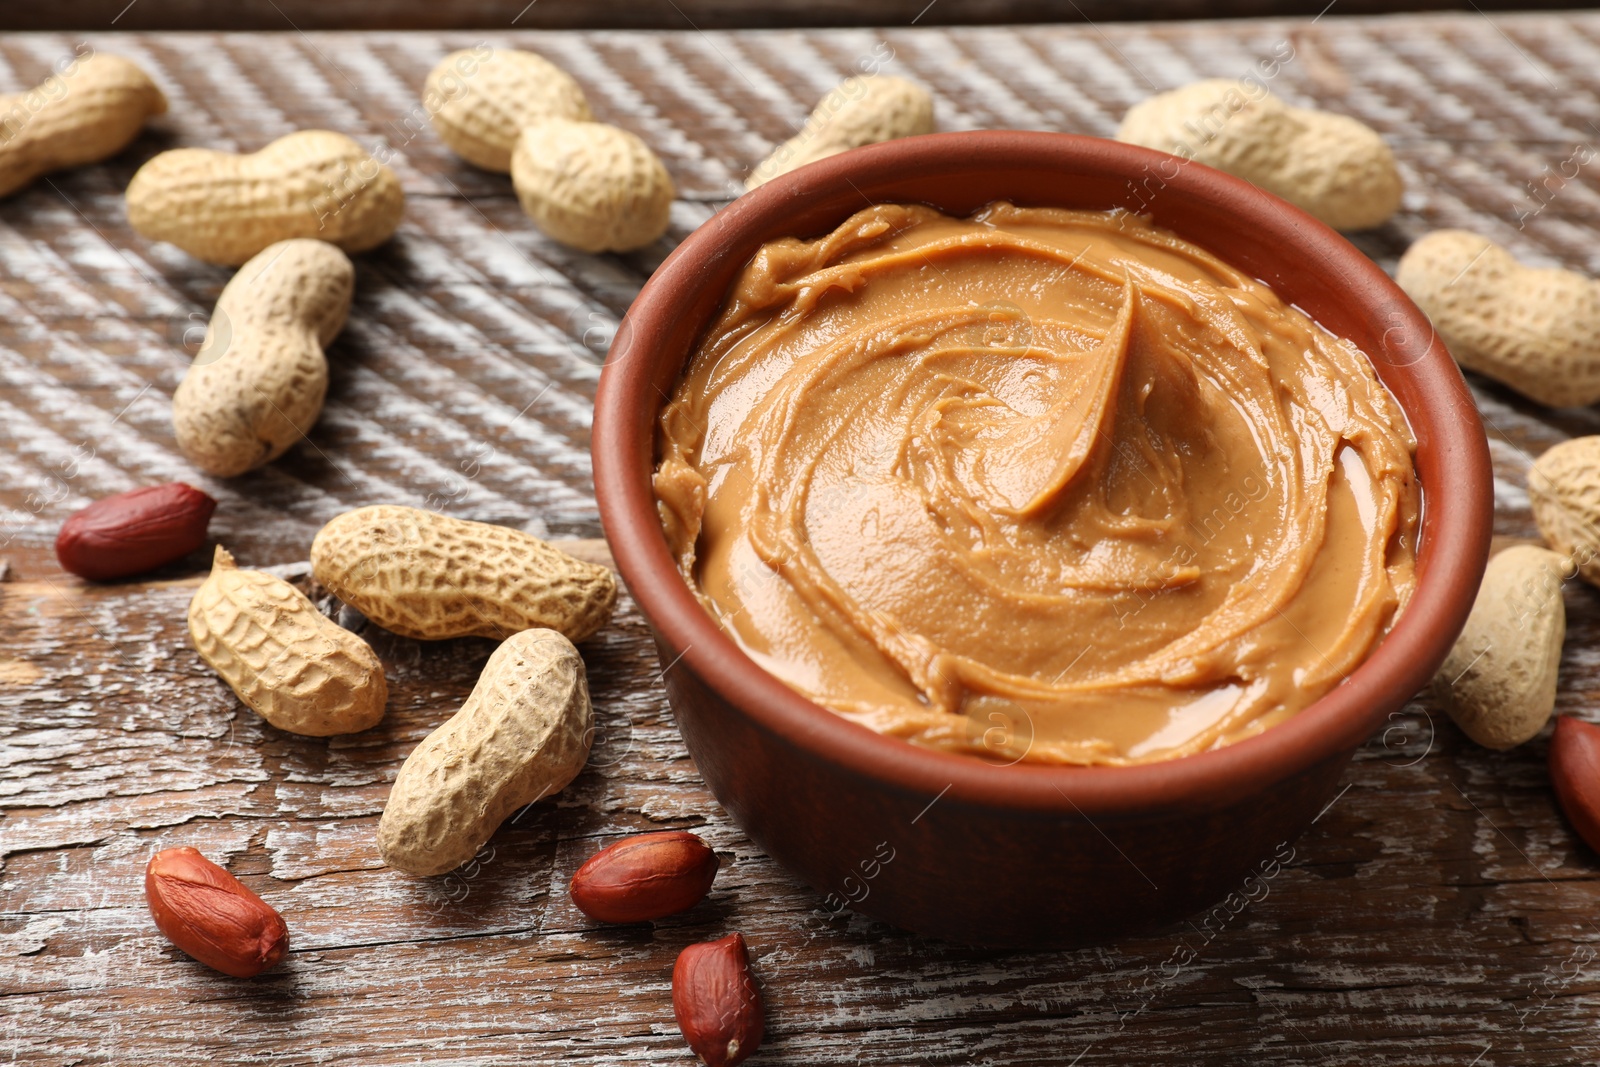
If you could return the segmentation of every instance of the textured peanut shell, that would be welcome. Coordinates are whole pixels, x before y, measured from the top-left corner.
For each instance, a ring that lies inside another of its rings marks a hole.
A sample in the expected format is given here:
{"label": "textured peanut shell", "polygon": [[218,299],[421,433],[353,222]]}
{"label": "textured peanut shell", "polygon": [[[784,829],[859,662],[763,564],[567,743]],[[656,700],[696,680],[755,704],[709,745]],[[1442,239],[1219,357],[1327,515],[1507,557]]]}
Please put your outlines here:
{"label": "textured peanut shell", "polygon": [[1380,225],[1399,209],[1404,188],[1392,151],[1377,132],[1349,116],[1289,106],[1260,87],[1225,79],[1204,80],[1147,99],[1129,109],[1116,136],[1119,140],[1183,156],[1242,178],[1300,207],[1334,228],[1354,231]]}
{"label": "textured peanut shell", "polygon": [[1565,614],[1561,586],[1569,564],[1565,556],[1537,546],[1519,545],[1500,552],[1490,560],[1465,628],[1434,679],[1434,689],[1449,715],[1472,740],[1491,749],[1507,750],[1534,737],[1549,719],[1555,704],[1558,668],[1565,631]]}
{"label": "textured peanut shell", "polygon": [[586,122],[592,117],[583,91],[569,75],[536,53],[498,48],[484,56],[476,49],[453,52],[430,71],[422,98],[438,136],[450,148],[473,165],[499,173],[510,173],[512,150],[520,131],[526,126],[551,117]]}
{"label": "textured peanut shell", "polygon": [[781,174],[849,149],[903,137],[933,132],[934,127],[933,100],[927,89],[914,81],[889,75],[850,77],[821,100],[802,129],[755,168],[745,184],[751,190]]}
{"label": "textured peanut shell", "polygon": [[239,569],[231,555],[219,545],[212,572],[192,599],[188,614],[189,632],[198,651],[247,706],[278,729],[309,736],[327,736],[367,730],[383,718],[388,691],[381,662],[367,643],[320,613],[308,598],[284,580],[263,572]]}
{"label": "textured peanut shell", "polygon": [[135,138],[148,117],[165,113],[168,101],[147,74],[132,61],[113,55],[95,54],[75,60],[28,92],[0,95],[0,196],[10,195],[46,173],[103,160],[122,150]]}
{"label": "textured peanut shell", "polygon": [[1529,268],[1518,263],[1507,250],[1474,233],[1457,230],[1433,231],[1412,244],[1398,263],[1397,283],[1429,315],[1441,340],[1461,365],[1485,375],[1542,404],[1556,407],[1585,406],[1600,400],[1600,285],[1580,273],[1553,268]]}
{"label": "textured peanut shell", "polygon": [[1542,453],[1529,472],[1528,489],[1533,517],[1546,543],[1557,552],[1570,556],[1581,577],[1600,587],[1600,436],[1587,436],[1564,442]]}
{"label": "textured peanut shell", "polygon": [[544,232],[563,243],[586,252],[630,251],[652,243],[667,230],[675,188],[663,164],[645,143],[629,131],[601,123],[548,118],[523,129],[512,153],[511,176],[522,208]]}
{"label": "textured peanut shell", "polygon": [[301,438],[317,420],[325,398],[329,371],[323,349],[343,327],[352,300],[355,270],[346,255],[323,241],[296,239],[273,244],[246,263],[221,291],[204,342],[173,396],[173,420],[178,444],[187,457],[200,468],[218,476],[236,476],[273,460]]}
{"label": "textured peanut shell", "polygon": [[347,512],[328,523],[315,537],[309,554],[314,575],[325,588],[379,625],[405,637],[427,640],[479,635],[500,640],[515,632],[542,627],[557,631],[577,642],[599,630],[609,619],[616,600],[616,580],[608,568],[579,560],[526,533],[506,527],[452,518],[421,509],[380,504]]}
{"label": "textured peanut shell", "polygon": [[535,628],[512,635],[494,651],[463,707],[417,746],[400,769],[378,826],[378,845],[385,864],[420,876],[446,873],[472,858],[513,811],[563,789],[584,768],[592,737],[592,712],[583,663],[572,643],[555,631]]}
{"label": "textured peanut shell", "polygon": [[168,241],[208,263],[239,265],[273,243],[293,238],[317,238],[354,253],[368,250],[388,240],[399,224],[405,200],[398,178],[350,137],[329,131],[307,130],[283,136],[251,155],[196,148],[175,149],[155,156],[135,173],[125,194],[131,226],[148,239]]}

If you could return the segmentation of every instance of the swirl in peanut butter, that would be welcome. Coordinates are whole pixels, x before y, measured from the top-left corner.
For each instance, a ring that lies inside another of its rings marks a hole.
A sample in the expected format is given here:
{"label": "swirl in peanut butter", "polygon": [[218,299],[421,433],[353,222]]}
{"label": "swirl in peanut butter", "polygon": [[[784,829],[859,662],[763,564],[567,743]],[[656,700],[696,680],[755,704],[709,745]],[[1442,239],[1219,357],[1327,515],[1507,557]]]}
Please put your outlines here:
{"label": "swirl in peanut butter", "polygon": [[882,733],[995,760],[1121,765],[1172,758],[1228,744],[1283,720],[1335,687],[1383,638],[1412,591],[1419,506],[1409,427],[1362,352],[1209,253],[1128,213],[1022,209],[998,202],[966,220],[914,205],[864,209],[823,239],[772,241],[744,268],[660,418],[655,493],[680,570],[725,631],[763,667],[812,700]]}

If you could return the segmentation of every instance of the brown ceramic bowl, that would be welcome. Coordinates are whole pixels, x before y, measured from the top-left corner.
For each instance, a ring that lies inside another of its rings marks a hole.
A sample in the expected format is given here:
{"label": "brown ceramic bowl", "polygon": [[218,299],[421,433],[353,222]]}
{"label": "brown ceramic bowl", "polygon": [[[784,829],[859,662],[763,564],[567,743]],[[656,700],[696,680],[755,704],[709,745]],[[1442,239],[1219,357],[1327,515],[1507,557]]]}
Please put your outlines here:
{"label": "brown ceramic bowl", "polygon": [[[907,929],[966,943],[1030,947],[1096,941],[1219,905],[1254,872],[1267,872],[1332,798],[1353,751],[1430,679],[1464,624],[1485,565],[1492,515],[1491,472],[1484,433],[1464,381],[1425,317],[1376,265],[1330,228],[1248,183],[1168,155],[1107,140],[1038,132],[992,131],[918,136],[844,153],[777,178],[713,216],[668,257],[634,301],[602,374],[595,411],[593,461],[600,513],[618,567],[656,636],[670,704],[699,771],[736,822],[777,861],[823,893],[822,909],[846,906]],[[1028,205],[1133,209],[1248,272],[1369,353],[1414,428],[1424,505],[1416,593],[1387,638],[1340,686],[1286,722],[1226,748],[1165,762],[1121,768],[999,766],[881,736],[809,702],[755,664],[712,621],[673,566],[650,490],[656,415],[735,275],[763,241],[820,235],[869,202],[923,202],[960,215],[998,198]]]}

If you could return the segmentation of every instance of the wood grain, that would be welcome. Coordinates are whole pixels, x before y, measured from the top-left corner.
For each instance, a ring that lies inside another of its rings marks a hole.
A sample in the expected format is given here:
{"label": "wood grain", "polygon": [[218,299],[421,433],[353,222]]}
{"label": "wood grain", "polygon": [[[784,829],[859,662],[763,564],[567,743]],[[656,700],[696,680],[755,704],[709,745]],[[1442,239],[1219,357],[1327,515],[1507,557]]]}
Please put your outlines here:
{"label": "wood grain", "polygon": [[[925,941],[856,917],[820,918],[818,892],[797,884],[751,846],[705,791],[672,726],[644,622],[625,599],[616,625],[583,646],[604,731],[589,769],[559,798],[524,811],[477,867],[445,879],[411,880],[379,866],[372,837],[387,785],[410,747],[463,700],[490,648],[484,641],[419,644],[369,630],[393,685],[389,718],[369,734],[318,742],[278,733],[244,710],[190,649],[182,621],[201,558],[144,583],[90,587],[58,571],[48,548],[63,517],[96,497],[158,480],[189,479],[222,501],[211,531],[247,564],[298,573],[315,529],[341,510],[370,503],[408,503],[566,538],[598,536],[587,452],[594,381],[611,332],[643,279],[675,242],[737,193],[742,176],[861,58],[892,48],[891,68],[931,85],[944,129],[1014,126],[1109,134],[1131,102],[1200,76],[1245,74],[1286,39],[1296,52],[1271,85],[1294,102],[1341,109],[1375,126],[1394,144],[1409,186],[1402,215],[1356,242],[1389,269],[1408,242],[1435,226],[1470,226],[1531,261],[1600,271],[1600,190],[1588,168],[1564,179],[1561,165],[1600,136],[1600,16],[1469,16],[1141,26],[739,32],[494,34],[493,44],[534,48],[574,72],[602,117],[640,133],[663,157],[681,190],[667,239],[630,257],[590,257],[557,247],[526,224],[504,179],[459,164],[419,120],[415,95],[430,65],[480,34],[131,35],[88,39],[148,66],[174,108],[116,160],[46,180],[0,204],[0,541],[16,575],[0,595],[0,1057],[34,1064],[691,1062],[672,1024],[667,981],[677,948],[737,928],[748,936],[772,1012],[761,1064],[1568,1064],[1600,1056],[1597,858],[1575,842],[1553,806],[1542,738],[1505,755],[1474,748],[1424,697],[1361,751],[1341,793],[1259,900],[1219,924],[1184,923],[1092,950],[1001,954]],[[173,144],[247,149],[299,126],[326,126],[391,149],[410,202],[397,239],[360,260],[352,322],[330,351],[334,380],[326,413],[307,441],[262,472],[224,482],[198,475],[174,449],[170,396],[227,274],[130,232],[119,194],[139,162]],[[252,982],[222,978],[181,957],[152,930],[139,887],[144,858],[170,844],[197,845],[282,909],[294,932],[286,967]],[[651,826],[692,828],[714,843],[725,866],[707,903],[656,926],[598,930],[570,906],[565,881],[595,846]],[[1530,456],[1571,435],[1600,432],[1595,409],[1547,412],[1475,379],[1496,465],[1498,535],[1534,537],[1525,491]],[[1594,717],[1600,693],[1600,593],[1573,586],[1559,711]],[[14,34],[0,40],[0,89],[34,84],[76,37]]]}
{"label": "wood grain", "polygon": [[[876,0],[868,5],[850,0],[453,0],[235,0],[226,4],[197,0],[55,0],[51,3],[16,3],[0,6],[0,30],[332,30],[477,29],[498,31],[542,29],[617,28],[681,30],[768,27],[923,26],[1042,22],[1075,22],[1317,15],[1330,7],[1328,0],[1029,0]],[[1406,11],[1465,11],[1519,8],[1517,0],[1339,0],[1334,12],[1338,16]],[[1583,0],[1541,0],[1541,9],[1587,7]]]}

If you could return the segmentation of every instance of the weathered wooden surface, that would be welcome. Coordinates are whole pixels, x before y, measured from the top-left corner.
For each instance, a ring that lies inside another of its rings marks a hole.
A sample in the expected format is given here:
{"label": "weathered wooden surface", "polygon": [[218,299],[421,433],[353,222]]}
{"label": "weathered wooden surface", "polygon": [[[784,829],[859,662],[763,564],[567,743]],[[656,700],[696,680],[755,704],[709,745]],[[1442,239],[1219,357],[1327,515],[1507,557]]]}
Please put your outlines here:
{"label": "weathered wooden surface", "polygon": [[[173,111],[114,162],[43,181],[0,207],[0,538],[16,574],[0,597],[0,1058],[31,1063],[690,1063],[671,1020],[667,980],[678,947],[737,928],[749,937],[771,1009],[768,1045],[754,1062],[799,1064],[1588,1063],[1600,1056],[1600,860],[1573,840],[1553,806],[1542,738],[1506,755],[1471,747],[1427,699],[1415,703],[1359,754],[1346,790],[1302,839],[1267,894],[1224,922],[1185,924],[1084,952],[995,954],[926,941],[858,918],[818,918],[819,898],[757,852],[707,795],[670,724],[645,628],[630,603],[585,649],[604,733],[591,766],[557,801],[533,807],[465,877],[416,881],[380,867],[372,835],[387,785],[410,746],[462,700],[489,650],[483,641],[426,645],[375,635],[393,687],[389,719],[367,735],[319,742],[279,734],[242,709],[189,648],[181,618],[196,576],[177,567],[156,584],[89,589],[55,568],[48,546],[62,518],[95,497],[150,482],[184,477],[221,499],[212,531],[250,566],[303,561],[314,529],[340,510],[373,502],[408,503],[569,537],[597,536],[587,453],[592,388],[610,333],[642,280],[670,246],[735,193],[741,177],[857,59],[894,50],[892,67],[934,87],[942,127],[1017,126],[1109,134],[1129,103],[1200,75],[1245,75],[1287,39],[1296,51],[1272,85],[1288,98],[1353,112],[1389,136],[1410,183],[1402,216],[1356,241],[1388,268],[1409,240],[1438,225],[1475,227],[1529,259],[1600,271],[1600,198],[1590,172],[1600,113],[1600,16],[1470,17],[1176,26],[861,32],[494,34],[491,43],[540,49],[575,73],[602,117],[637,131],[661,153],[681,190],[668,239],[632,257],[591,257],[558,248],[526,224],[503,178],[465,168],[419,122],[415,92],[436,58],[483,35],[101,36],[90,42],[146,63],[173,99]],[[310,439],[265,471],[226,483],[197,475],[173,449],[168,402],[226,273],[135,237],[125,224],[119,192],[142,159],[176,143],[246,149],[299,126],[328,126],[389,147],[411,200],[394,243],[359,259],[356,310],[332,352],[331,402]],[[192,843],[226,864],[289,916],[295,948],[285,968],[251,983],[222,978],[181,957],[152,930],[141,895],[142,864],[154,847]],[[565,881],[594,846],[647,827],[693,827],[720,850],[725,867],[707,904],[653,928],[597,929],[569,905]],[[1499,534],[1532,536],[1524,488],[1529,457],[1569,435],[1600,432],[1594,409],[1549,413],[1476,380],[1496,462]],[[1560,711],[1595,717],[1600,594],[1573,587]],[[15,35],[0,41],[0,87],[33,84],[74,38]]]}
{"label": "weathered wooden surface", "polygon": [[[645,0],[230,0],[54,0],[0,4],[0,29],[49,30],[333,30],[646,28],[667,30],[811,26],[883,26],[1061,22],[1317,15],[1329,6],[1329,0],[941,0]],[[1414,11],[1515,9],[1523,5],[1515,0],[1339,0],[1335,10],[1342,15]],[[1587,7],[1583,0],[1541,0],[1541,9]]]}

